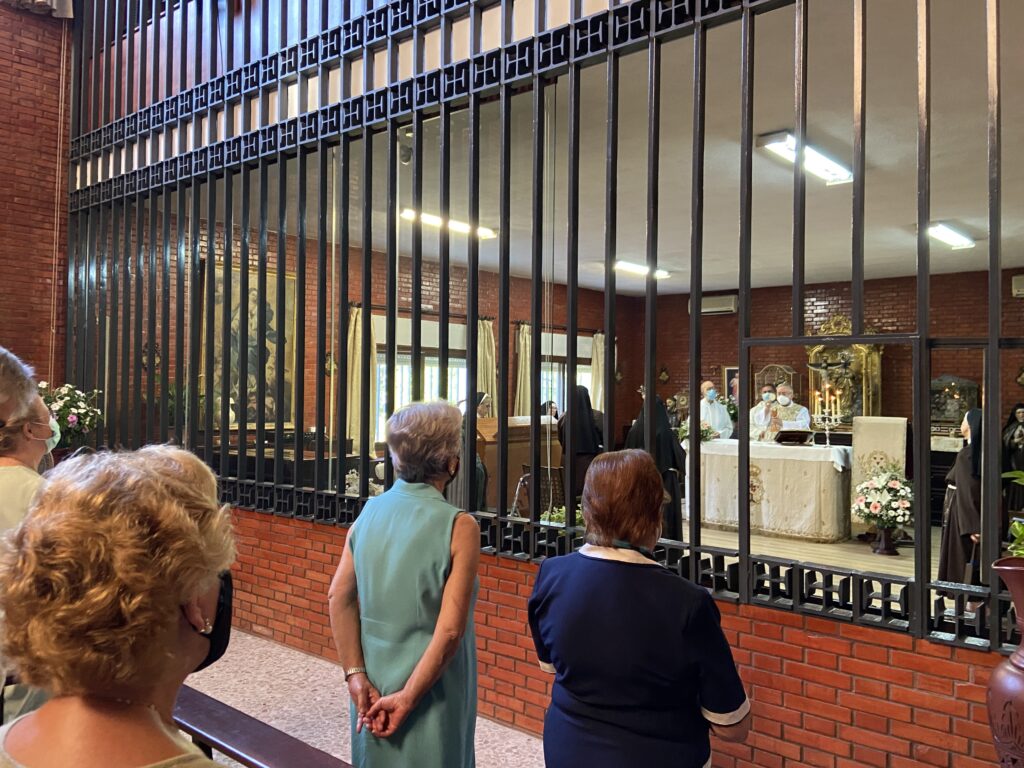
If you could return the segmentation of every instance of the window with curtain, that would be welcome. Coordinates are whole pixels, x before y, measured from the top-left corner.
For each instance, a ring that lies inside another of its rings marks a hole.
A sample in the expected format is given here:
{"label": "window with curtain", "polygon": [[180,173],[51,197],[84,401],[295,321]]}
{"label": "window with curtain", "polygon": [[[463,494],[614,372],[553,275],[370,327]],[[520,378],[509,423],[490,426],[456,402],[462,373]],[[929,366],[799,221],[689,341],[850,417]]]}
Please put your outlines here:
{"label": "window with curtain", "polygon": [[[395,377],[395,407],[398,408],[412,402],[412,354],[403,353],[396,356]],[[386,389],[387,381],[386,353],[378,351],[376,370],[378,384],[376,396],[377,427],[375,441],[380,442],[384,441],[387,416]],[[450,357],[448,369],[448,400],[454,403],[464,402],[467,396],[467,377],[466,362],[464,358]],[[438,355],[424,355],[424,399],[436,399],[440,390],[441,370]]]}
{"label": "window with curtain", "polygon": [[[559,413],[564,412],[566,405],[566,394],[567,366],[564,359],[551,359],[542,362],[541,377],[541,397],[539,402],[553,401],[558,404]],[[592,393],[592,372],[591,365],[578,363],[576,371],[576,383],[587,387]]]}

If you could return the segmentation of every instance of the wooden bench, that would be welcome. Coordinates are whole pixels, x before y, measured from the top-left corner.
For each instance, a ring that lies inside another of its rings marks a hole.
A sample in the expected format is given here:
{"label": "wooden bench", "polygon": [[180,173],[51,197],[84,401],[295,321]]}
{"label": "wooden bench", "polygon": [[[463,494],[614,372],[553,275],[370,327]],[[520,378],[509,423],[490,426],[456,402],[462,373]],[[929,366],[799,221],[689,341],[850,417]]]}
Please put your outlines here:
{"label": "wooden bench", "polygon": [[174,718],[179,728],[190,736],[195,743],[209,756],[213,750],[218,752],[250,768],[353,768],[350,764],[311,746],[269,725],[239,711],[188,686],[182,686],[174,710]]}

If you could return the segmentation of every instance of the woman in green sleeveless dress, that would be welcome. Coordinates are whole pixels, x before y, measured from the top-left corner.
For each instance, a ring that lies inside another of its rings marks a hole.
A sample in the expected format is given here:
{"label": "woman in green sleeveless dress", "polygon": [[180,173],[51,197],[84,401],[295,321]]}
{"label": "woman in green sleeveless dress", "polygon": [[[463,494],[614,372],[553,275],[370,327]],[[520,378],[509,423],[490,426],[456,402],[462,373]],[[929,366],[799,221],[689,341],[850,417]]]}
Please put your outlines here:
{"label": "woman in green sleeveless dress", "polygon": [[479,557],[479,529],[474,519],[446,502],[441,492],[458,470],[462,418],[459,410],[445,403],[416,403],[399,410],[387,422],[387,440],[398,479],[389,491],[368,501],[350,532],[329,596],[332,628],[351,698],[352,761],[356,768],[384,768],[415,765],[419,768],[473,768],[476,709],[476,652],[473,618]]}

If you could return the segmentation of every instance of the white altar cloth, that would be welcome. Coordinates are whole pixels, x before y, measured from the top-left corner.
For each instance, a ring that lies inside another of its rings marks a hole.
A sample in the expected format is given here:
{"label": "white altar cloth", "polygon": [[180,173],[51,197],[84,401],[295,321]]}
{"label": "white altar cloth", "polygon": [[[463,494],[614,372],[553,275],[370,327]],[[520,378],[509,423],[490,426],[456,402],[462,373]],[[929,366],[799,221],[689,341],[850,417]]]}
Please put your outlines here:
{"label": "white altar cloth", "polygon": [[[850,470],[852,462],[852,448],[844,446],[792,446],[756,442],[750,444],[750,463],[751,531],[756,532],[826,542],[848,539],[850,534]],[[701,444],[702,520],[707,523],[735,528],[738,520],[738,462],[739,442],[735,440],[713,440]],[[687,479],[685,514],[689,511],[690,493]]]}

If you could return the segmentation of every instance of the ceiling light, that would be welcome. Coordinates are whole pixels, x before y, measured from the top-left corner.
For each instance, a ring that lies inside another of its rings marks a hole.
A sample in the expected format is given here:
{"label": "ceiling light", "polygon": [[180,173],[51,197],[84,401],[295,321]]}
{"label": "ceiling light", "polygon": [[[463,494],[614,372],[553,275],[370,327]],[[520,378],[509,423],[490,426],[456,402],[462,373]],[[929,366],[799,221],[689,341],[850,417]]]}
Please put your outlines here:
{"label": "ceiling light", "polygon": [[[409,208],[402,208],[399,215],[401,219],[408,221],[415,221],[418,217],[422,224],[440,229],[446,225],[444,219],[434,214],[424,213],[417,214],[416,210]],[[447,225],[449,230],[462,234],[469,234],[473,231],[470,224],[456,220],[448,220]],[[478,238],[484,240],[497,238],[497,234],[494,229],[487,227],[478,227],[476,231]]]}
{"label": "ceiling light", "polygon": [[[852,172],[837,162],[828,157],[810,145],[804,144],[804,169],[809,173],[825,181],[827,186],[848,183],[853,179]],[[759,137],[758,145],[790,163],[794,163],[796,158],[796,138],[790,132],[780,132]]]}
{"label": "ceiling light", "polygon": [[[619,271],[640,276],[647,276],[649,272],[648,266],[623,260],[617,260],[615,264],[615,269]],[[665,279],[670,277],[670,273],[662,269],[656,269],[654,273],[655,279]]]}
{"label": "ceiling light", "polygon": [[954,250],[970,249],[975,247],[975,241],[968,236],[943,223],[929,225],[928,233],[931,237],[943,243],[948,245]]}

